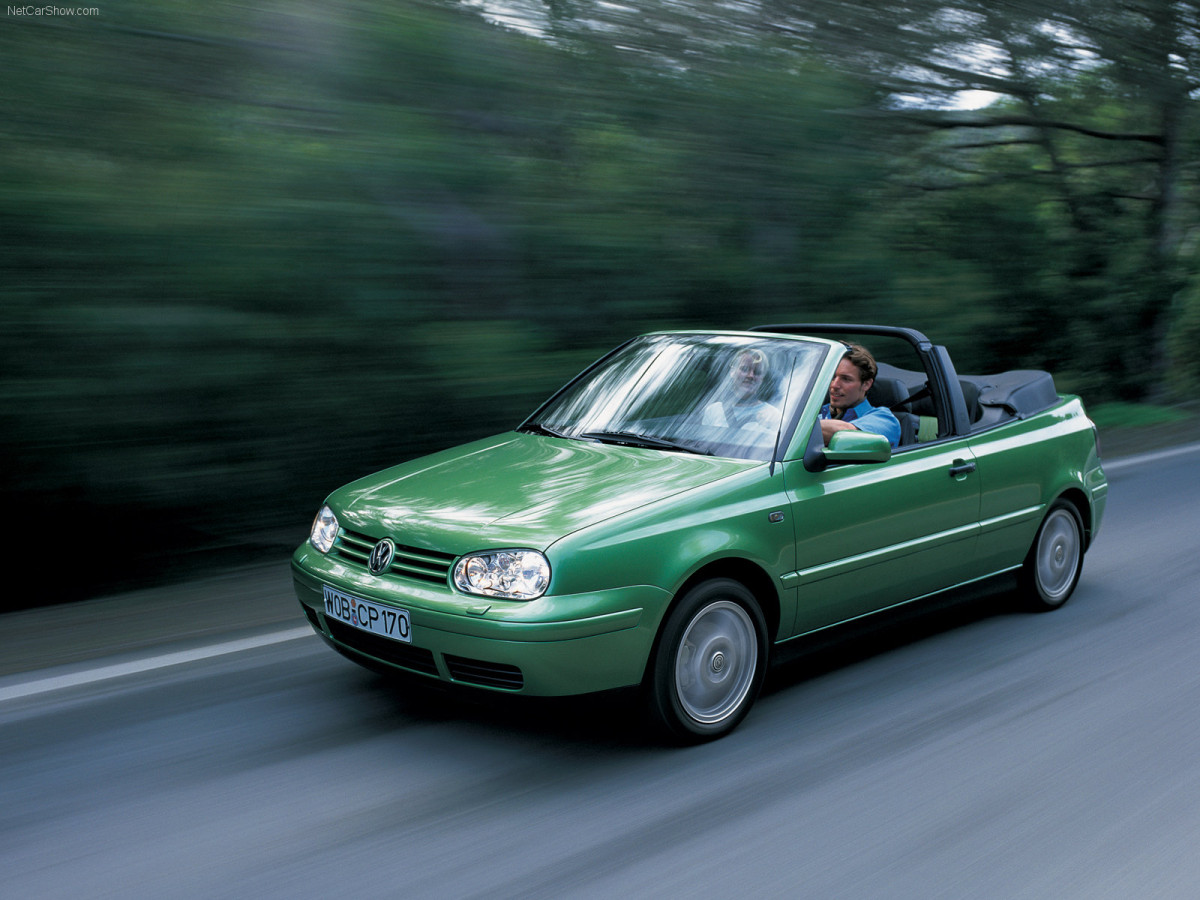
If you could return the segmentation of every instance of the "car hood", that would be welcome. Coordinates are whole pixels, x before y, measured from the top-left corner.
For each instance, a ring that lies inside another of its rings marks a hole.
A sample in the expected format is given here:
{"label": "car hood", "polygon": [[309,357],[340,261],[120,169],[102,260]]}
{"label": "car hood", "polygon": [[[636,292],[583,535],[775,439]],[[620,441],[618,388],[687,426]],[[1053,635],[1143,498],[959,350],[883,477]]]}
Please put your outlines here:
{"label": "car hood", "polygon": [[746,470],[762,463],[617,446],[513,432],[438,453],[366,477],[336,491],[330,499],[345,526],[375,536],[386,532],[402,543],[459,553],[487,546],[513,545],[542,549],[579,529]]}

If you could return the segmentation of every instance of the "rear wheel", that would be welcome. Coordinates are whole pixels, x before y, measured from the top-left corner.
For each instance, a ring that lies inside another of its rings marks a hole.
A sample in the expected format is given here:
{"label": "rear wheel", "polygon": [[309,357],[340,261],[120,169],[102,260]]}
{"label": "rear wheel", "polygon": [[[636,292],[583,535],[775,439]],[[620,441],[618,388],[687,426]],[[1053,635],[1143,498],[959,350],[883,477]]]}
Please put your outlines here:
{"label": "rear wheel", "polygon": [[765,672],[767,645],[765,620],[756,600],[745,586],[730,579],[715,579],[700,584],[688,592],[667,617],[651,668],[647,694],[649,711],[654,722],[674,738],[688,742],[709,740],[727,734],[744,718],[760,690]]}
{"label": "rear wheel", "polygon": [[1036,611],[1047,611],[1059,608],[1067,602],[1077,583],[1081,573],[1084,551],[1083,527],[1079,512],[1073,504],[1060,500],[1054,503],[1043,521],[1022,569],[1022,586],[1027,604]]}

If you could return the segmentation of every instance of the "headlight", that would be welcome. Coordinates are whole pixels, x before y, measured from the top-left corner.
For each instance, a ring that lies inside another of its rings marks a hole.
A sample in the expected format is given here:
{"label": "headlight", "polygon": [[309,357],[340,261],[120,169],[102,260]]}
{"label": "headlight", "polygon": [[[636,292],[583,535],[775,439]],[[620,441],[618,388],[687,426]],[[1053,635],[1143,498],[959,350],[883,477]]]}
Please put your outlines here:
{"label": "headlight", "polygon": [[332,547],[336,538],[338,530],[338,520],[328,505],[321,508],[314,519],[310,535],[310,541],[313,546],[323,553],[328,553]]}
{"label": "headlight", "polygon": [[501,550],[462,557],[456,565],[454,571],[454,583],[462,592],[486,596],[523,600],[531,600],[540,597],[549,588],[550,568],[547,560],[540,552],[529,550]]}

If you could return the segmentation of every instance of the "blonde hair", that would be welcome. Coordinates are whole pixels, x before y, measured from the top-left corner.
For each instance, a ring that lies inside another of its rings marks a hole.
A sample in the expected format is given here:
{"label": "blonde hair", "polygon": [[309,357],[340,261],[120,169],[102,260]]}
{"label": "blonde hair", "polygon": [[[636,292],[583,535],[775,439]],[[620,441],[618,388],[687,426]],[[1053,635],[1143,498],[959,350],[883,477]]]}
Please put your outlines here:
{"label": "blonde hair", "polygon": [[736,355],[731,365],[730,372],[736,372],[745,358],[749,357],[759,369],[761,375],[765,378],[769,368],[766,354],[761,350],[754,348],[745,348]]}

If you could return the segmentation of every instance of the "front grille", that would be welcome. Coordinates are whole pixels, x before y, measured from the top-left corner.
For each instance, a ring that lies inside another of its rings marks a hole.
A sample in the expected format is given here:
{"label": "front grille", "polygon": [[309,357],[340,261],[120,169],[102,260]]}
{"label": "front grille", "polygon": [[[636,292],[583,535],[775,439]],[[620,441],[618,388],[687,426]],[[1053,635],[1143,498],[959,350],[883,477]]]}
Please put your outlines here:
{"label": "front grille", "polygon": [[443,653],[443,658],[450,674],[456,680],[484,686],[518,690],[523,687],[523,674],[517,666],[464,658]]}
{"label": "front grille", "polygon": [[[393,560],[387,574],[442,585],[446,584],[451,566],[455,558],[453,554],[421,549],[397,544]],[[343,528],[333,551],[343,559],[353,562],[365,568],[372,549],[380,539]]]}
{"label": "front grille", "polygon": [[352,649],[357,650],[388,663],[428,675],[437,676],[438,672],[432,651],[399,642],[351,627],[327,617],[326,620],[331,636],[340,643]]}

